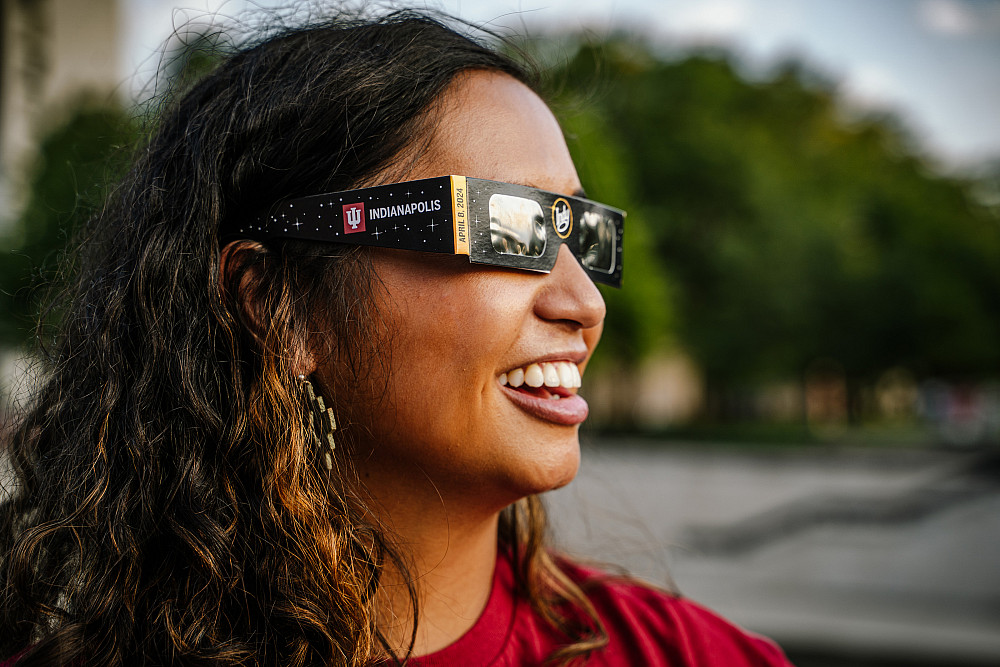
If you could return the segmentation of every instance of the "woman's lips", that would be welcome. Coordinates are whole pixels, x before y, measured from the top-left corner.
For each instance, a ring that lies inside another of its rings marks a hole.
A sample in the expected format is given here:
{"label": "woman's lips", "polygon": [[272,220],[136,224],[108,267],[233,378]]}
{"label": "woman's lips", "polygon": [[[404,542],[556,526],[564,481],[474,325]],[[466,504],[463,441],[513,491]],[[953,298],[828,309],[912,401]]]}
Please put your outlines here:
{"label": "woman's lips", "polygon": [[582,423],[588,415],[589,407],[586,401],[581,397],[561,387],[552,388],[548,387],[531,388],[525,385],[519,388],[514,388],[505,385],[501,387],[507,397],[521,409],[537,418],[557,424],[570,426]]}

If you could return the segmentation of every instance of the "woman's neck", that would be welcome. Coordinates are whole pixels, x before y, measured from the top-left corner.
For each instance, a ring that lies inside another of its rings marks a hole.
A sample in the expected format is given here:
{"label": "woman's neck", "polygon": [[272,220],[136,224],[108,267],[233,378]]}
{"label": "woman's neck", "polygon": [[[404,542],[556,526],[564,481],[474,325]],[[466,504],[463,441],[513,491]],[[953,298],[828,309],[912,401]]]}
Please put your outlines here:
{"label": "woman's neck", "polygon": [[398,656],[404,655],[410,643],[413,625],[413,612],[406,581],[413,581],[418,595],[418,625],[412,655],[427,655],[453,643],[472,627],[485,607],[491,593],[496,559],[498,513],[477,516],[449,514],[442,503],[429,511],[395,513],[390,527],[404,557],[409,559],[410,572],[404,574],[393,568],[387,568],[380,585],[379,626]]}

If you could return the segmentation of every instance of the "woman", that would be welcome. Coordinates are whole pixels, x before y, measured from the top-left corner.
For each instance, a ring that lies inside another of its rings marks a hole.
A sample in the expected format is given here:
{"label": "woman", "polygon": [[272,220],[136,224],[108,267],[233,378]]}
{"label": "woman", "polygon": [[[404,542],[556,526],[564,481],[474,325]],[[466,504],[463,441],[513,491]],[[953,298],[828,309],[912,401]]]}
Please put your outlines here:
{"label": "woman", "polygon": [[402,11],[374,20],[339,20],[278,34],[228,59],[167,110],[137,163],[88,231],[43,385],[9,446],[18,486],[3,509],[2,650],[24,664],[362,665],[412,658],[409,664],[538,664],[588,658],[591,664],[786,664],[779,650],[675,596],[586,570],[545,550],[539,494],[570,482],[579,464],[578,427],[588,411],[575,389],[600,335],[605,307],[592,279],[614,283],[620,274],[620,213],[586,201],[558,126],[522,66],[424,16]]}

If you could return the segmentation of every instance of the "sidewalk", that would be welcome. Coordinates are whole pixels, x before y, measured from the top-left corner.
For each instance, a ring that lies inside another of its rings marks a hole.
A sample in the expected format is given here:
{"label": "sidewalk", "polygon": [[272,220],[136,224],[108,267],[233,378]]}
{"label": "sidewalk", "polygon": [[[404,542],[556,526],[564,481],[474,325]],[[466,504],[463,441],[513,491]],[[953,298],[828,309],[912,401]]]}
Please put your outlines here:
{"label": "sidewalk", "polygon": [[773,637],[787,647],[837,655],[955,665],[1000,664],[1000,476],[995,459],[980,453],[945,451],[788,449],[746,452],[695,445],[658,451],[614,441],[586,451],[578,480],[548,497],[557,542],[575,554],[625,566],[629,571],[654,583],[667,584],[671,574],[679,590],[745,626]]}

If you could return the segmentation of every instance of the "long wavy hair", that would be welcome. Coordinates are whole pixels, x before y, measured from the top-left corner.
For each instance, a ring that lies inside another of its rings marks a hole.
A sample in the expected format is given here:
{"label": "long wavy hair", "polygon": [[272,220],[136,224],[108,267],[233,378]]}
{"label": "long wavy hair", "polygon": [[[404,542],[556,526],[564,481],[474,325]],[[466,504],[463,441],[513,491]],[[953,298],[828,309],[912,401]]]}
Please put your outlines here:
{"label": "long wavy hair", "polygon": [[[379,322],[371,298],[378,282],[366,250],[326,244],[284,242],[258,246],[220,280],[220,231],[289,197],[347,189],[384,178],[418,153],[435,125],[435,101],[457,74],[474,68],[502,72],[534,86],[533,70],[429,16],[403,10],[375,18],[341,17],[281,31],[245,45],[165,107],[127,176],[82,233],[67,286],[50,311],[59,323],[53,345],[46,346],[41,381],[5,447],[13,482],[0,510],[0,655],[21,654],[19,665],[362,665],[393,656],[375,618],[379,575],[390,565],[405,573],[407,559],[382,529],[366,520],[363,501],[352,493],[351,471],[317,462],[307,412],[294,376],[292,351],[315,335],[318,321],[344,375],[360,376],[375,359]],[[544,544],[544,513],[538,498],[526,498],[502,512],[498,539],[515,564],[518,590],[567,641],[553,660],[573,661],[607,640],[582,590],[563,574]],[[240,291],[251,271],[253,313],[248,314]],[[417,590],[410,584],[415,627]]]}

